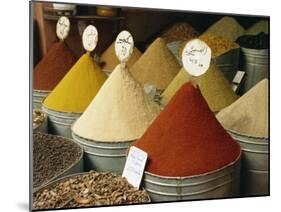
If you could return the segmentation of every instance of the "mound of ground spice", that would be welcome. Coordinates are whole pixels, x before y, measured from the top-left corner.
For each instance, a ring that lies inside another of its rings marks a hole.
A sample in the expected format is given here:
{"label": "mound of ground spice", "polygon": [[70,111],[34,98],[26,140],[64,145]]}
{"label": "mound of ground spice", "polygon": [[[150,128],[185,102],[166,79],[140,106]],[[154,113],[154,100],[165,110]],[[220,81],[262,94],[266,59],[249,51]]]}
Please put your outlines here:
{"label": "mound of ground spice", "polygon": [[192,78],[184,68],[181,69],[177,75],[162,94],[161,97],[161,101],[165,104],[167,104],[180,87],[185,83],[192,79],[198,84],[203,95],[212,111],[216,112],[226,107],[234,102],[238,97],[232,89],[229,83],[222,73],[215,64],[212,63],[206,73],[198,77]]}
{"label": "mound of ground spice", "polygon": [[33,80],[33,85],[34,89],[39,90],[44,90],[51,91],[56,86],[69,70],[75,63],[77,60],[73,53],[71,51],[63,41],[58,41],[60,42],[57,42],[52,45],[47,53],[39,63],[35,66],[33,74],[34,79]]}
{"label": "mound of ground spice", "polygon": [[174,41],[185,40],[189,40],[189,39],[197,37],[199,34],[189,23],[185,22],[178,22],[170,26],[164,30],[160,36],[162,38],[163,38],[166,43],[169,43]]}
{"label": "mound of ground spice", "polygon": [[99,141],[114,141],[118,142],[135,140],[141,137],[146,129],[160,112],[160,107],[146,94],[141,86],[131,75],[128,68],[121,65],[118,65],[104,84],[99,92],[80,118],[75,123],[72,128],[74,133],[84,138]]}
{"label": "mound of ground spice", "polygon": [[269,132],[268,123],[268,106],[269,102],[268,101],[268,80],[264,79],[252,88],[235,102],[221,111],[217,114],[217,118],[220,122],[226,129],[233,130],[239,133],[251,136],[260,137],[268,137],[268,130]]}
{"label": "mound of ground spice", "polygon": [[180,66],[175,57],[172,53],[168,48],[162,38],[157,38],[148,48],[145,52],[133,66],[131,69],[131,72],[135,79],[143,85],[146,84],[154,85],[158,89],[162,90],[166,88],[179,71]]}
{"label": "mound of ground spice", "polygon": [[[112,43],[103,53],[101,56],[100,62],[101,62],[102,69],[107,72],[112,72],[115,68],[120,62],[116,55],[115,50],[115,43]],[[136,61],[141,57],[142,53],[135,47],[134,47],[133,51],[127,63],[126,63],[129,68],[131,68]]]}
{"label": "mound of ground spice", "polygon": [[88,53],[85,53],[69,71],[65,76],[60,82],[46,98],[42,104],[49,109],[64,112],[71,112],[82,113],[87,107],[98,92],[100,88],[107,78],[106,74],[101,70]]}
{"label": "mound of ground spice", "polygon": [[262,32],[266,33],[267,35],[269,31],[269,22],[266,20],[261,20],[254,24],[249,28],[245,31],[245,35],[256,35]]}
{"label": "mound of ground spice", "polygon": [[217,120],[202,95],[199,88],[189,82],[183,85],[169,103],[151,125],[140,139],[136,141],[133,145],[148,153],[148,159],[146,167],[146,171],[163,176],[180,177],[197,175],[207,173],[221,168],[236,160],[240,154],[240,147],[223,128]]}
{"label": "mound of ground spice", "polygon": [[225,16],[227,17],[225,17],[221,18],[221,19],[209,27],[206,31],[208,33],[210,33],[214,35],[220,36],[231,41],[234,41],[239,37],[244,34],[245,30],[234,18]]}

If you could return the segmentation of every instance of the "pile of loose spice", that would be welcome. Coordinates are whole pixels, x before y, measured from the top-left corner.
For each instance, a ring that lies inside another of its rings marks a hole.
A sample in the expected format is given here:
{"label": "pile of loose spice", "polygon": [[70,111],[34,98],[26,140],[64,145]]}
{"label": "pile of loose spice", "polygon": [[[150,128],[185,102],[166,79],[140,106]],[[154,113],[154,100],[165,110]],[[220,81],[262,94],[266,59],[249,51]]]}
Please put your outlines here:
{"label": "pile of loose spice", "polygon": [[192,77],[183,67],[177,75],[162,94],[161,97],[161,101],[166,105],[174,95],[183,84],[191,80],[195,81],[199,86],[202,93],[212,111],[215,112],[219,111],[232,103],[239,98],[232,89],[229,83],[222,73],[215,64],[211,63],[209,68],[206,73],[198,77]]}
{"label": "pile of loose spice", "polygon": [[82,113],[87,107],[98,92],[100,88],[107,78],[106,75],[94,61],[89,54],[90,53],[85,53],[76,63],[69,71],[66,75],[54,89],[46,98],[43,103],[46,108],[58,111],[65,112],[71,112]]}
{"label": "pile of loose spice", "polygon": [[37,109],[33,109],[33,129],[37,128],[39,126],[45,121],[46,121],[47,118],[45,113],[41,110]]}
{"label": "pile of loose spice", "polygon": [[[102,69],[107,72],[112,72],[116,66],[120,63],[116,55],[115,50],[115,43],[112,43],[105,51],[101,56],[100,60]],[[142,53],[135,47],[134,48],[129,60],[128,60],[127,65],[130,69],[132,67],[137,60],[141,57]]]}
{"label": "pile of loose spice", "polygon": [[269,32],[269,22],[266,20],[262,20],[258,22],[253,25],[245,31],[245,35],[256,35],[262,32],[266,33],[267,35]]}
{"label": "pile of loose spice", "polygon": [[148,84],[156,86],[156,88],[161,90],[165,89],[175,76],[179,72],[180,66],[175,57],[168,48],[162,38],[157,38],[148,48],[131,69],[131,72],[135,79],[143,85]]}
{"label": "pile of loose spice", "polygon": [[47,53],[39,63],[35,66],[33,74],[34,79],[33,84],[34,89],[38,90],[42,90],[51,91],[60,81],[74,64],[75,63],[77,59],[68,47],[63,41],[58,41],[60,42],[57,42],[52,45]]}
{"label": "pile of loose spice", "polygon": [[128,68],[123,66],[123,64],[119,64],[102,87],[99,92],[80,118],[75,123],[72,128],[72,131],[79,136],[88,139],[98,141],[114,141],[118,142],[135,140],[142,136],[144,132],[151,123],[160,112],[160,107],[146,94],[141,86],[132,76]]}
{"label": "pile of loose spice", "polygon": [[241,151],[239,144],[235,141],[230,136],[219,123],[200,92],[200,89],[189,82],[183,85],[160,114],[150,126],[142,137],[133,144],[135,146],[148,153],[148,160],[146,166],[146,171],[162,176],[181,177],[191,176],[203,174],[220,169],[230,164],[238,159]]}
{"label": "pile of loose spice", "polygon": [[91,171],[89,173],[81,174],[72,177],[68,177],[43,189],[42,189],[34,194],[33,203],[33,209],[44,209],[65,208],[93,206],[110,205],[145,203],[150,201],[148,194],[145,190],[139,190],[128,183],[126,179],[116,174],[107,172],[97,173],[99,172]]}
{"label": "pile of loose spice", "polygon": [[217,114],[217,118],[220,122],[226,129],[235,131],[241,134],[257,137],[268,137],[268,130],[269,132],[268,123],[268,103],[269,105],[268,97],[269,93],[268,88],[268,80],[264,79],[252,88],[235,102],[221,111]]}
{"label": "pile of loose spice", "polygon": [[161,39],[162,37],[166,43],[171,43],[169,42],[177,41],[181,40],[182,41],[197,37],[199,34],[189,23],[185,22],[177,22],[163,31],[164,32],[160,35]]}
{"label": "pile of loose spice", "polygon": [[48,134],[40,133],[33,133],[33,188],[37,188],[63,173],[65,170],[75,163],[81,158],[83,149],[75,143],[65,138]]}
{"label": "pile of loose spice", "polygon": [[207,29],[206,32],[215,35],[219,36],[234,42],[236,39],[244,34],[245,30],[234,18],[230,17],[224,17],[222,18]]}

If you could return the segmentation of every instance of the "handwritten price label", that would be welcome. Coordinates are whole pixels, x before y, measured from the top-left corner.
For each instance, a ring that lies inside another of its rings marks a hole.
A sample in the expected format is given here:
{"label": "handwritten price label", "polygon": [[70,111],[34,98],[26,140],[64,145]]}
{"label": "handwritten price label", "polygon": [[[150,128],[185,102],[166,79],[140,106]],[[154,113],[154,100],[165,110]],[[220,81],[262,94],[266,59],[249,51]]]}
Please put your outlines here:
{"label": "handwritten price label", "polygon": [[115,43],[115,49],[116,55],[118,58],[120,62],[127,62],[129,59],[133,51],[134,45],[134,41],[132,36],[129,32],[124,30],[125,31],[120,32],[117,37]]}
{"label": "handwritten price label", "polygon": [[60,17],[57,23],[56,28],[56,32],[57,36],[60,40],[64,40],[68,35],[70,30],[70,22],[68,18],[64,16],[63,16],[61,17]]}
{"label": "handwritten price label", "polygon": [[211,59],[211,50],[209,46],[204,42],[198,39],[194,39],[189,42],[186,45],[183,50],[182,55],[182,59],[183,65],[185,69],[190,75],[195,76],[199,76],[205,73],[208,69],[210,65]]}
{"label": "handwritten price label", "polygon": [[138,148],[134,146],[132,146],[129,151],[129,153],[126,162],[123,172],[122,176],[126,178],[129,183],[135,187],[139,188],[143,174],[144,170],[148,155],[147,154],[147,153]]}
{"label": "handwritten price label", "polygon": [[88,25],[85,29],[82,36],[82,40],[84,48],[86,51],[90,52],[94,50],[97,44],[98,40],[98,32],[95,26],[91,25]]}

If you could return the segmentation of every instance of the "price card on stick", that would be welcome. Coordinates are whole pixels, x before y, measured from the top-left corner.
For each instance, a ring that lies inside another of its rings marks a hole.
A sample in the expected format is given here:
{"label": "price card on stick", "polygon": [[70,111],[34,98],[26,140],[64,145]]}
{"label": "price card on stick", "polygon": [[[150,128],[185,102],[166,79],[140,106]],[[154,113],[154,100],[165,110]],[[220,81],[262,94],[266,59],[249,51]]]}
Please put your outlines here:
{"label": "price card on stick", "polygon": [[147,154],[147,153],[138,148],[134,146],[132,146],[129,151],[123,172],[122,177],[125,177],[129,183],[135,187],[139,188],[143,174],[144,170],[148,155]]}
{"label": "price card on stick", "polygon": [[124,30],[125,31],[121,31],[118,35],[115,42],[115,49],[116,55],[121,63],[124,63],[128,61],[133,51],[134,45],[134,41],[132,36],[128,31]]}
{"label": "price card on stick", "polygon": [[98,32],[95,26],[91,25],[88,25],[85,29],[82,36],[82,40],[84,49],[89,52],[92,52],[95,48],[97,44],[98,40]]}
{"label": "price card on stick", "polygon": [[64,16],[61,16],[58,21],[56,27],[56,32],[57,36],[60,40],[64,40],[68,35],[70,30],[70,22],[68,18]]}
{"label": "price card on stick", "polygon": [[182,52],[182,59],[183,65],[185,69],[190,75],[195,76],[199,76],[205,73],[208,69],[210,65],[211,59],[211,50],[209,46],[204,42],[198,39],[193,39],[186,44]]}

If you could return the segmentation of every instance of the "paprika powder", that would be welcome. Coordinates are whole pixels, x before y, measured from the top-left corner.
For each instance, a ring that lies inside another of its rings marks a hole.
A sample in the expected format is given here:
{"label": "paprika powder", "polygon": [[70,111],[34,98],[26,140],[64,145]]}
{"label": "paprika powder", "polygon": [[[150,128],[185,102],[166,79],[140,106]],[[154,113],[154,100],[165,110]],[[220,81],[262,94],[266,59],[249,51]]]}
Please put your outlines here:
{"label": "paprika powder", "polygon": [[240,155],[240,145],[235,141],[230,136],[219,123],[203,97],[198,86],[194,87],[193,83],[189,82],[183,85],[160,114],[149,127],[141,138],[134,143],[133,145],[148,153],[148,160],[146,166],[146,171],[155,174],[163,176],[181,177],[197,175],[207,173],[224,167],[237,159]]}
{"label": "paprika powder", "polygon": [[58,41],[52,45],[47,53],[39,63],[35,66],[33,74],[34,80],[33,85],[35,90],[42,90],[51,91],[56,86],[69,70],[73,66],[77,60],[73,53],[66,44],[66,43],[62,41]]}

